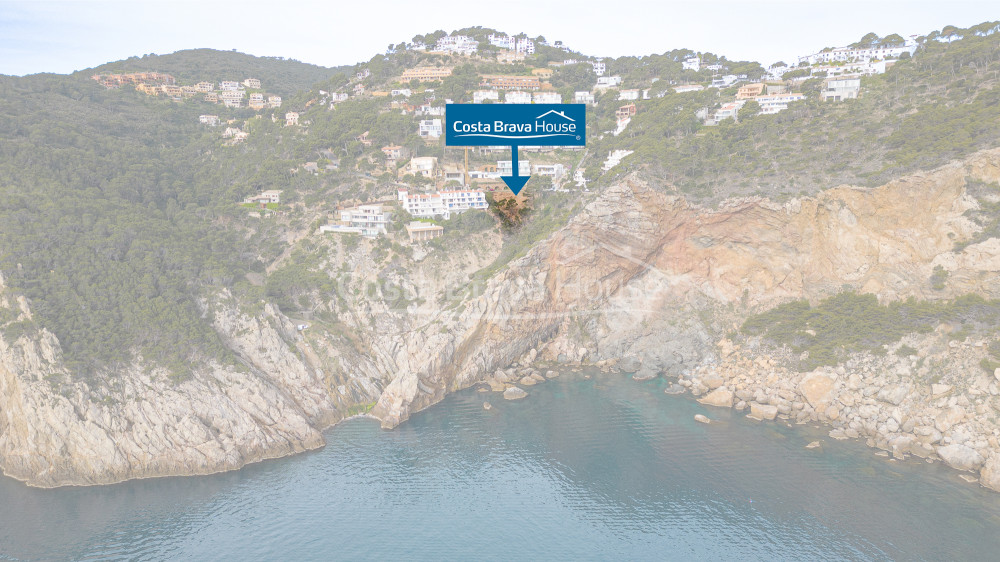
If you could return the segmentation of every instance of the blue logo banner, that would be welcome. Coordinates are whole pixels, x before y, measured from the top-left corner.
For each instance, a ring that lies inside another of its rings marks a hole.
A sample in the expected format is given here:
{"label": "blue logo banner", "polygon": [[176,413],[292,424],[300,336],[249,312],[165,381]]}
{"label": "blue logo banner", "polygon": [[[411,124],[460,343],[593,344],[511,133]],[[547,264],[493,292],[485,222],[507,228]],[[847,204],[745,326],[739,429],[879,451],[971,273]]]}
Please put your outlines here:
{"label": "blue logo banner", "polygon": [[586,104],[447,104],[446,109],[446,146],[581,146],[585,146],[586,136]]}

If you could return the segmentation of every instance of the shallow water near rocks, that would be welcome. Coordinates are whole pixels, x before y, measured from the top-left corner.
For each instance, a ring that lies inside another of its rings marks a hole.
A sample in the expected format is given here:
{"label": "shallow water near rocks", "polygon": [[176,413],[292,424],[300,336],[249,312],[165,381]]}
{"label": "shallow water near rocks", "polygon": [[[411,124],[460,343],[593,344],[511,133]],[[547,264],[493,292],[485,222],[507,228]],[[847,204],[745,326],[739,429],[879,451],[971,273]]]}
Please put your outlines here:
{"label": "shallow water near rocks", "polygon": [[[528,398],[514,402],[471,389],[457,393],[390,432],[371,419],[351,419],[327,432],[328,444],[323,450],[254,465],[236,472],[204,477],[154,479],[93,488],[31,489],[8,478],[0,478],[0,559],[264,559],[507,558],[780,559],[991,559],[1000,549],[1000,495],[959,480],[958,473],[938,464],[889,461],[857,442],[835,442],[821,429],[751,421],[730,410],[704,407],[687,396],[666,396],[664,380],[637,382],[620,375],[570,373],[530,388]],[[713,419],[710,425],[693,421],[696,413]],[[820,449],[804,448],[813,440],[823,441]]]}

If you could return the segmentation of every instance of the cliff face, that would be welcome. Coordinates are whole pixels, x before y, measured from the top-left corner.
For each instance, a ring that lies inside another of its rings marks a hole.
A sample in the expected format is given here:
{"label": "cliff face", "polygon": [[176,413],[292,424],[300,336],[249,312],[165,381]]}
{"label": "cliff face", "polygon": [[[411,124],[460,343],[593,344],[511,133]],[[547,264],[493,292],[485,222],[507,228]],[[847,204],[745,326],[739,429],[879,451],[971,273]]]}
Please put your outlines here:
{"label": "cliff face", "polygon": [[[545,343],[542,358],[599,361],[639,355],[652,373],[678,374],[716,356],[703,311],[739,302],[746,306],[770,305],[793,298],[820,298],[849,285],[891,301],[912,296],[937,298],[971,292],[1000,297],[1000,282],[995,275],[1000,246],[995,239],[971,245],[958,254],[950,250],[977,229],[962,213],[978,204],[964,193],[965,177],[995,183],[1000,177],[1000,150],[992,150],[930,172],[904,178],[875,189],[836,187],[814,198],[793,200],[781,206],[766,200],[733,201],[717,210],[700,209],[633,179],[612,187],[561,230],[491,280],[482,296],[469,303],[461,319],[448,327],[458,337],[439,349],[443,363],[396,380],[386,388],[374,412],[390,427],[438,398],[427,389],[466,387],[528,352],[534,346]],[[951,273],[947,290],[932,292],[927,282],[935,265],[942,265]]]}
{"label": "cliff face", "polygon": [[[780,205],[764,200],[735,200],[715,210],[701,209],[632,178],[609,188],[566,226],[480,285],[450,294],[496,256],[492,240],[445,263],[417,256],[405,272],[367,271],[364,259],[340,256],[360,282],[386,278],[426,297],[394,310],[385,294],[329,305],[342,320],[343,330],[301,330],[270,305],[248,315],[225,293],[203,303],[221,337],[240,360],[238,366],[211,365],[178,384],[163,371],[131,366],[93,387],[69,381],[56,338],[43,328],[9,340],[0,335],[0,466],[6,474],[39,486],[106,483],[130,478],[214,472],[323,445],[322,429],[374,402],[371,413],[390,428],[453,391],[486,380],[500,385],[498,370],[532,359],[600,362],[624,359],[648,375],[689,376],[723,360],[716,337],[739,316],[724,311],[765,307],[794,297],[820,298],[849,285],[886,299],[956,295],[971,292],[1000,297],[1000,241],[992,239],[953,253],[955,242],[968,238],[977,228],[962,214],[977,204],[964,191],[966,176],[995,183],[1000,176],[1000,150],[992,150],[933,171],[904,178],[873,190],[842,187]],[[0,287],[1,318],[30,318],[28,303]],[[937,264],[951,272],[946,290],[932,293],[926,281]]]}

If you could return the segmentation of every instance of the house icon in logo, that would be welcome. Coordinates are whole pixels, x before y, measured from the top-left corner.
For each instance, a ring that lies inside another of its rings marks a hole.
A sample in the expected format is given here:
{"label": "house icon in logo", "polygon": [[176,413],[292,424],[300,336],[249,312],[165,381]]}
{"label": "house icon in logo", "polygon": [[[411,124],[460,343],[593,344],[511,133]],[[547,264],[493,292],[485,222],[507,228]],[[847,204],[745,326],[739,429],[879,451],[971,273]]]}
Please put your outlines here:
{"label": "house icon in logo", "polygon": [[552,109],[543,114],[536,117],[535,119],[540,119],[549,115],[554,114],[559,116],[571,122],[575,122],[575,120],[569,117],[563,112]]}

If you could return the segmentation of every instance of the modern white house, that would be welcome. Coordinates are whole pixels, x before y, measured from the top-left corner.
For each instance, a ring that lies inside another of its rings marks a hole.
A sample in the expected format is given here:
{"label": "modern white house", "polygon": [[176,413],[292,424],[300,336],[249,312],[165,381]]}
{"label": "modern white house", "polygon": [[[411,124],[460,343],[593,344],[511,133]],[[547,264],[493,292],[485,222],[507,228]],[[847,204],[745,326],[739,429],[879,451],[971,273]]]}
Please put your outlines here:
{"label": "modern white house", "polygon": [[478,90],[473,92],[473,103],[480,104],[488,101],[493,102],[499,102],[499,92],[495,90]]}
{"label": "modern white house", "polygon": [[438,139],[443,133],[443,128],[441,119],[432,119],[428,120],[420,120],[418,128],[418,133],[421,138],[428,139]]}
{"label": "modern white house", "polygon": [[408,88],[401,88],[399,89],[394,89],[390,91],[390,95],[393,97],[401,96],[407,98],[409,98],[412,94],[412,90]]}
{"label": "modern white house", "polygon": [[422,218],[428,218],[441,217],[447,221],[453,213],[458,213],[472,209],[486,209],[488,205],[485,197],[485,193],[479,190],[461,190],[443,191],[426,194],[411,193],[406,190],[398,190],[397,197],[403,209],[415,217]]}
{"label": "modern white house", "polygon": [[473,55],[478,49],[478,41],[470,37],[461,35],[448,35],[440,38],[437,42],[434,49],[435,51],[448,52],[465,55]]}
{"label": "modern white house", "polygon": [[805,99],[805,95],[800,93],[784,93],[782,94],[761,95],[754,98],[761,106],[760,114],[774,114],[787,109],[789,103]]}
{"label": "modern white house", "polygon": [[442,106],[434,106],[429,103],[425,103],[417,108],[415,112],[416,115],[433,116],[443,116],[445,112],[445,108]]}
{"label": "modern white house", "polygon": [[268,96],[268,106],[271,108],[280,108],[283,99],[279,96]]}
{"label": "modern white house", "polygon": [[682,70],[688,70],[699,71],[701,62],[699,57],[689,57],[682,62]]}
{"label": "modern white house", "polygon": [[621,76],[603,76],[598,78],[596,86],[597,89],[605,89],[619,86],[622,82]]}
{"label": "modern white house", "polygon": [[345,233],[355,233],[366,237],[373,238],[386,233],[392,218],[391,208],[377,204],[365,204],[338,211],[339,222],[320,226],[320,232]]}
{"label": "modern white house", "polygon": [[525,38],[520,39],[507,35],[489,34],[488,39],[491,45],[517,52],[529,55],[535,53],[535,45],[532,40]]}
{"label": "modern white house", "polygon": [[[511,176],[513,169],[511,160],[497,161],[497,170],[500,176]],[[531,168],[530,161],[521,159],[518,167],[519,171],[519,175],[528,176],[531,172]]]}
{"label": "modern white house", "polygon": [[618,99],[622,101],[631,101],[638,100],[641,94],[640,90],[636,89],[626,89],[624,90],[620,90]]}
{"label": "modern white house", "polygon": [[258,194],[244,199],[243,203],[248,204],[257,204],[280,203],[280,198],[281,190],[265,190]]}
{"label": "modern white house", "polygon": [[219,86],[219,90],[224,91],[235,91],[241,88],[240,83],[235,81],[222,81]]}
{"label": "modern white house", "polygon": [[586,91],[579,91],[574,93],[574,103],[591,104],[592,106],[595,102],[595,97],[593,93]]}
{"label": "modern white house", "polygon": [[509,91],[505,93],[504,103],[509,104],[528,104],[532,103],[532,95],[530,92],[518,91]]}
{"label": "modern white house", "polygon": [[704,86],[695,84],[688,84],[684,85],[678,85],[673,88],[676,93],[684,93],[704,90]]}
{"label": "modern white house", "polygon": [[559,180],[565,175],[566,171],[564,164],[555,163],[557,164],[537,164],[533,166],[533,173],[536,175],[550,177],[554,180]]}
{"label": "modern white house", "polygon": [[723,88],[728,87],[738,82],[739,78],[735,75],[725,75],[723,76],[718,76],[713,78],[712,82],[710,87],[717,88]]}
{"label": "modern white house", "polygon": [[199,123],[204,124],[211,126],[218,126],[220,122],[219,116],[215,115],[199,115]]}
{"label": "modern white house", "polygon": [[828,79],[824,84],[824,88],[821,92],[822,101],[842,101],[848,99],[854,99],[859,96],[860,88],[860,77],[842,77],[838,78]]}
{"label": "modern white house", "polygon": [[735,120],[738,112],[745,104],[747,100],[738,100],[736,101],[723,104],[715,113],[712,120],[715,122],[710,124],[716,124],[723,120],[731,118]]}
{"label": "modern white house", "polygon": [[601,77],[605,74],[606,70],[606,63],[599,61],[591,62],[592,67],[594,72],[596,76]]}
{"label": "modern white house", "polygon": [[547,92],[537,92],[533,93],[533,102],[537,104],[562,104],[562,96],[557,92],[545,91]]}

